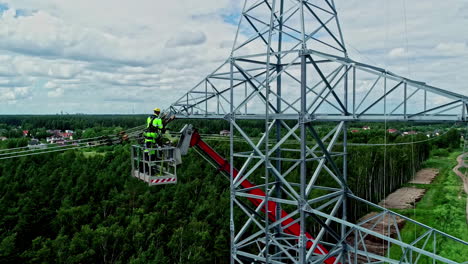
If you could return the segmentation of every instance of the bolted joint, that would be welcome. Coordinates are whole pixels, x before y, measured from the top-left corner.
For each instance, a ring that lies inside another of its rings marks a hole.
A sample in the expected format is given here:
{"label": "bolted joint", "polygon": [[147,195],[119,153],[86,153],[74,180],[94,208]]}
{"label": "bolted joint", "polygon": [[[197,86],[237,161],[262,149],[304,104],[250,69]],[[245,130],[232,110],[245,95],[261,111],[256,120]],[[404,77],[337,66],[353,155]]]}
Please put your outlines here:
{"label": "bolted joint", "polygon": [[350,250],[350,248],[346,242],[344,240],[341,244],[343,251],[344,252],[346,252]]}
{"label": "bolted joint", "polygon": [[314,116],[306,113],[304,114],[300,113],[299,116],[299,123],[307,123],[311,122],[315,120]]}
{"label": "bolted joint", "polygon": [[232,256],[236,256],[237,254],[237,246],[233,245],[231,248],[231,252]]}
{"label": "bolted joint", "polygon": [[306,56],[311,54],[312,52],[312,50],[305,48],[300,50],[299,50],[298,54],[300,55],[298,56]]}
{"label": "bolted joint", "polygon": [[235,121],[235,114],[233,113],[229,113],[225,115],[224,115],[223,119],[229,122],[234,121]]}
{"label": "bolted joint", "polygon": [[299,239],[298,244],[299,248],[305,248],[307,243],[307,238],[305,234],[304,232],[304,234],[300,234],[299,237]]}
{"label": "bolted joint", "polygon": [[310,207],[305,199],[301,198],[299,198],[298,201],[298,206],[299,210],[306,211],[307,211],[311,208]]}
{"label": "bolted joint", "polygon": [[345,199],[349,194],[353,194],[352,193],[348,187],[346,185],[345,188],[343,190],[343,195]]}

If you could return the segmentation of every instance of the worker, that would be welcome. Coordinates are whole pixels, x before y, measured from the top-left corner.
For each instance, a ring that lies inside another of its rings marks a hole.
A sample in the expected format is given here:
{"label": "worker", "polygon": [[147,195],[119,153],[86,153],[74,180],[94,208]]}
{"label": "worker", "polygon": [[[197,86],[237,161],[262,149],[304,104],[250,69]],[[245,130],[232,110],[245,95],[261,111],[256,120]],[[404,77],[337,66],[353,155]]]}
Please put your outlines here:
{"label": "worker", "polygon": [[145,140],[145,146],[149,146],[154,147],[157,145],[161,146],[162,144],[162,137],[163,123],[161,118],[160,117],[160,111],[159,107],[154,109],[154,114],[148,117],[147,119],[146,130],[144,134]]}
{"label": "worker", "polygon": [[[154,111],[154,115],[148,116],[146,124],[146,129],[144,133],[145,151],[145,160],[150,161],[154,161],[156,157],[155,156],[156,152],[154,149],[158,147],[162,146],[162,137],[163,123],[160,117],[160,109],[155,107]],[[149,171],[149,166],[147,166],[146,172],[153,173]]]}

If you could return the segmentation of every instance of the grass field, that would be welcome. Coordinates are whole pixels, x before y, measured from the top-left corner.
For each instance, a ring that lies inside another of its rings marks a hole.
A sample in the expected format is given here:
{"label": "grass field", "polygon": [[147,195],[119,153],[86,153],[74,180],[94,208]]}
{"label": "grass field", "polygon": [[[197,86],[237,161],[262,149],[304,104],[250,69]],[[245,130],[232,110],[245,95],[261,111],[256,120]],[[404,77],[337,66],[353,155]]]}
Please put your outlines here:
{"label": "grass field", "polygon": [[88,158],[90,157],[99,156],[99,155],[101,156],[105,156],[105,153],[93,151],[83,151],[83,155]]}
{"label": "grass field", "polygon": [[[452,171],[453,167],[457,164],[456,158],[461,152],[452,152],[448,156],[440,157],[433,157],[425,162],[425,167],[439,169],[440,172],[431,185],[416,185],[420,188],[422,187],[427,188],[427,192],[420,202],[413,209],[401,210],[396,211],[419,222],[468,242],[468,227],[466,217],[466,194],[463,192],[461,179]],[[459,262],[463,262],[468,261],[468,246],[460,243],[455,243],[447,239],[438,236],[436,240],[437,246],[437,254],[449,259]],[[401,233],[402,237],[406,242],[413,241],[418,237],[422,235],[424,231],[412,224],[406,224]],[[421,246],[426,242],[426,250],[432,250],[435,242],[431,239],[423,239],[417,245]],[[400,248],[392,247],[390,253],[393,258],[399,258],[403,255]],[[418,263],[432,263],[432,260],[421,258]],[[413,260],[415,260],[417,254],[413,254]]]}

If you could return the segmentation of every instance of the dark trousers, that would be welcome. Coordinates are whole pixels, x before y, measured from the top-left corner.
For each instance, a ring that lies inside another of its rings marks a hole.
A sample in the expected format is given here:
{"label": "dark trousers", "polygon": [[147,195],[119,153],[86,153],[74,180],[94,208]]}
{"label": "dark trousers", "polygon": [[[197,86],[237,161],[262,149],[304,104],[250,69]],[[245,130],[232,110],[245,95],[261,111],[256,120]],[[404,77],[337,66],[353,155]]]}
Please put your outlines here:
{"label": "dark trousers", "polygon": [[[154,169],[153,166],[149,166],[148,162],[151,162],[156,160],[156,155],[155,150],[144,150],[143,161],[140,162],[139,170],[141,173],[145,173],[149,175],[153,175],[155,171],[155,167]],[[145,148],[148,149],[153,149],[157,147],[156,143],[154,142],[149,141],[145,141]]]}

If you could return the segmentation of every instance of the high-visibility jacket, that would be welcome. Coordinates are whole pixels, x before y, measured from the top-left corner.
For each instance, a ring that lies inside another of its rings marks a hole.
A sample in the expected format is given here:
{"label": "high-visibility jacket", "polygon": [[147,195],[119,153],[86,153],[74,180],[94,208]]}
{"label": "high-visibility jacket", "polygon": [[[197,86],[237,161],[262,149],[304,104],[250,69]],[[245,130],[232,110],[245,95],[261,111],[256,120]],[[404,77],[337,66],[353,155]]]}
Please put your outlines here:
{"label": "high-visibility jacket", "polygon": [[162,119],[158,116],[156,115],[152,115],[147,118],[146,132],[144,133],[145,139],[145,141],[149,141],[154,142],[159,136],[163,127]]}

